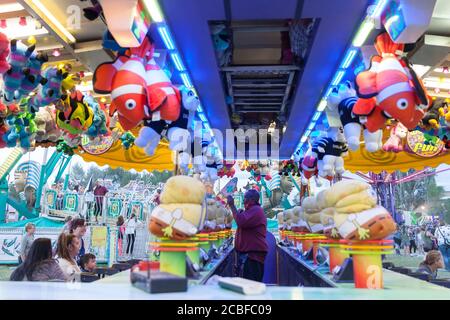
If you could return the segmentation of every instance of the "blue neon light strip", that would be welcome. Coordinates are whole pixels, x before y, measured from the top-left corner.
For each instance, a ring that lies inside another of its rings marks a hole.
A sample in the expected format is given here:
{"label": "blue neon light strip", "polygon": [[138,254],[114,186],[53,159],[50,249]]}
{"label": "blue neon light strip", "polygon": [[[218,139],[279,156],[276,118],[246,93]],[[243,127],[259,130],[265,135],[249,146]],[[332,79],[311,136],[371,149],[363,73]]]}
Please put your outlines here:
{"label": "blue neon light strip", "polygon": [[191,83],[188,75],[186,74],[188,73],[181,73],[180,76],[185,86],[189,88],[193,87],[192,83]]}
{"label": "blue neon light strip", "polygon": [[175,48],[172,40],[166,27],[162,26],[163,27],[159,27],[158,30],[164,42],[164,43],[169,50],[174,50]]}
{"label": "blue neon light strip", "polygon": [[308,130],[311,130],[311,132],[314,128],[316,124],[316,122],[311,122],[311,123],[308,128]]}
{"label": "blue neon light strip", "polygon": [[342,65],[343,70],[344,69],[348,68],[351,64],[357,53],[357,49],[351,49],[347,54]]}
{"label": "blue neon light strip", "polygon": [[317,111],[314,116],[312,120],[314,122],[315,122],[320,118],[321,114],[321,112],[319,111]]}
{"label": "blue neon light strip", "polygon": [[204,114],[203,113],[199,113],[198,115],[201,121],[203,122],[207,122],[207,120]]}
{"label": "blue neon light strip", "polygon": [[178,71],[185,71],[185,69],[183,63],[182,63],[178,53],[172,53],[171,56],[174,63]]}
{"label": "blue neon light strip", "polygon": [[342,79],[345,73],[345,70],[340,70],[336,75],[331,85],[334,86],[338,85]]}

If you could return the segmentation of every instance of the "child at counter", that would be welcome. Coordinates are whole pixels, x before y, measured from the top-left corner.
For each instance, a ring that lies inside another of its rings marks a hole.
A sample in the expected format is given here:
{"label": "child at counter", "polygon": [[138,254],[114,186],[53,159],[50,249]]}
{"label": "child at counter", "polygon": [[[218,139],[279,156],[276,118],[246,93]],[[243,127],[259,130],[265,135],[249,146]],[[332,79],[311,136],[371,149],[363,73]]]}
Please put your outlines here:
{"label": "child at counter", "polygon": [[96,257],[94,254],[88,253],[81,257],[80,263],[82,272],[88,272],[92,273],[95,271],[96,267]]}

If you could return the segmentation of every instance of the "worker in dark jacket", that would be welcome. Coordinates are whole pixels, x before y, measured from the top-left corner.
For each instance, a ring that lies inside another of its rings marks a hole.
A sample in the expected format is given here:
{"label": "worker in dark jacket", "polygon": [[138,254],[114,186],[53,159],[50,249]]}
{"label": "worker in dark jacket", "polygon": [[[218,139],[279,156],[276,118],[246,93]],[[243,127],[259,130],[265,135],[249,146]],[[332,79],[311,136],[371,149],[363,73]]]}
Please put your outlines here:
{"label": "worker in dark jacket", "polygon": [[237,225],[237,229],[235,237],[235,249],[238,254],[238,265],[240,276],[244,278],[261,282],[264,274],[264,262],[268,249],[268,245],[266,239],[267,219],[259,203],[260,196],[258,191],[251,189],[244,194],[244,204],[245,210],[239,209],[239,212],[235,206],[233,196],[228,196],[227,200],[235,221]]}

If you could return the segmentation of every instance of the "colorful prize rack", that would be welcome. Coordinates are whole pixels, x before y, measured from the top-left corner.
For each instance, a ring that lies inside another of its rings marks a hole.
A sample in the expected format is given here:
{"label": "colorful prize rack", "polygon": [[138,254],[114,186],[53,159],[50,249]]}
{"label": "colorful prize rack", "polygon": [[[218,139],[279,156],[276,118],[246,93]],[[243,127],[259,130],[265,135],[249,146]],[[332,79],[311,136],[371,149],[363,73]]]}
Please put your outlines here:
{"label": "colorful prize rack", "polygon": [[342,250],[342,245],[348,244],[348,240],[330,239],[326,239],[328,240],[323,240],[319,241],[319,246],[322,247],[328,248],[329,256],[329,270],[331,274],[336,267],[337,266],[341,266],[345,260],[350,255]]}
{"label": "colorful prize rack", "polygon": [[199,242],[199,248],[203,249],[203,250],[207,253],[211,247],[211,240],[209,234],[210,233],[200,233],[195,236],[198,238]]}
{"label": "colorful prize rack", "polygon": [[350,241],[346,244],[343,243],[341,247],[344,253],[352,255],[353,261],[354,283],[356,288],[380,289],[383,288],[383,278],[382,261],[381,256],[387,254],[393,254],[393,240],[368,240],[366,241]]}
{"label": "colorful prize rack", "polygon": [[182,277],[186,277],[186,258],[187,252],[194,251],[198,251],[198,244],[195,242],[174,242],[169,240],[165,240],[161,239],[161,242],[151,242],[150,245],[151,249],[156,250],[160,252],[160,271],[170,273]]}

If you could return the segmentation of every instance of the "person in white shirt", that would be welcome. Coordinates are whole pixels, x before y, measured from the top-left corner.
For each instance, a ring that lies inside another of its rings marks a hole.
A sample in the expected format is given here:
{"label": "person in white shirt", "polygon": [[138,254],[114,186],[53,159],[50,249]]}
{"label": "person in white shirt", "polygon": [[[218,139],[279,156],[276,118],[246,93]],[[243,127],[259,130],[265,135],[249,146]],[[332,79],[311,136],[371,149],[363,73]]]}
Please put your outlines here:
{"label": "person in white shirt", "polygon": [[438,239],[437,240],[438,248],[442,255],[444,264],[446,270],[450,271],[450,225],[446,224],[444,220],[440,220],[440,226],[436,228],[434,236]]}
{"label": "person in white shirt", "polygon": [[80,281],[80,277],[81,271],[77,264],[76,259],[81,247],[81,243],[78,237],[73,234],[61,233],[58,239],[57,250],[57,255],[58,257],[57,261],[60,267],[65,275],[68,282]]}
{"label": "person in white shirt", "polygon": [[127,247],[126,254],[130,256],[134,255],[133,254],[134,246],[136,235],[136,228],[140,226],[142,224],[134,213],[133,212],[131,216],[125,223],[125,233],[127,237]]}

